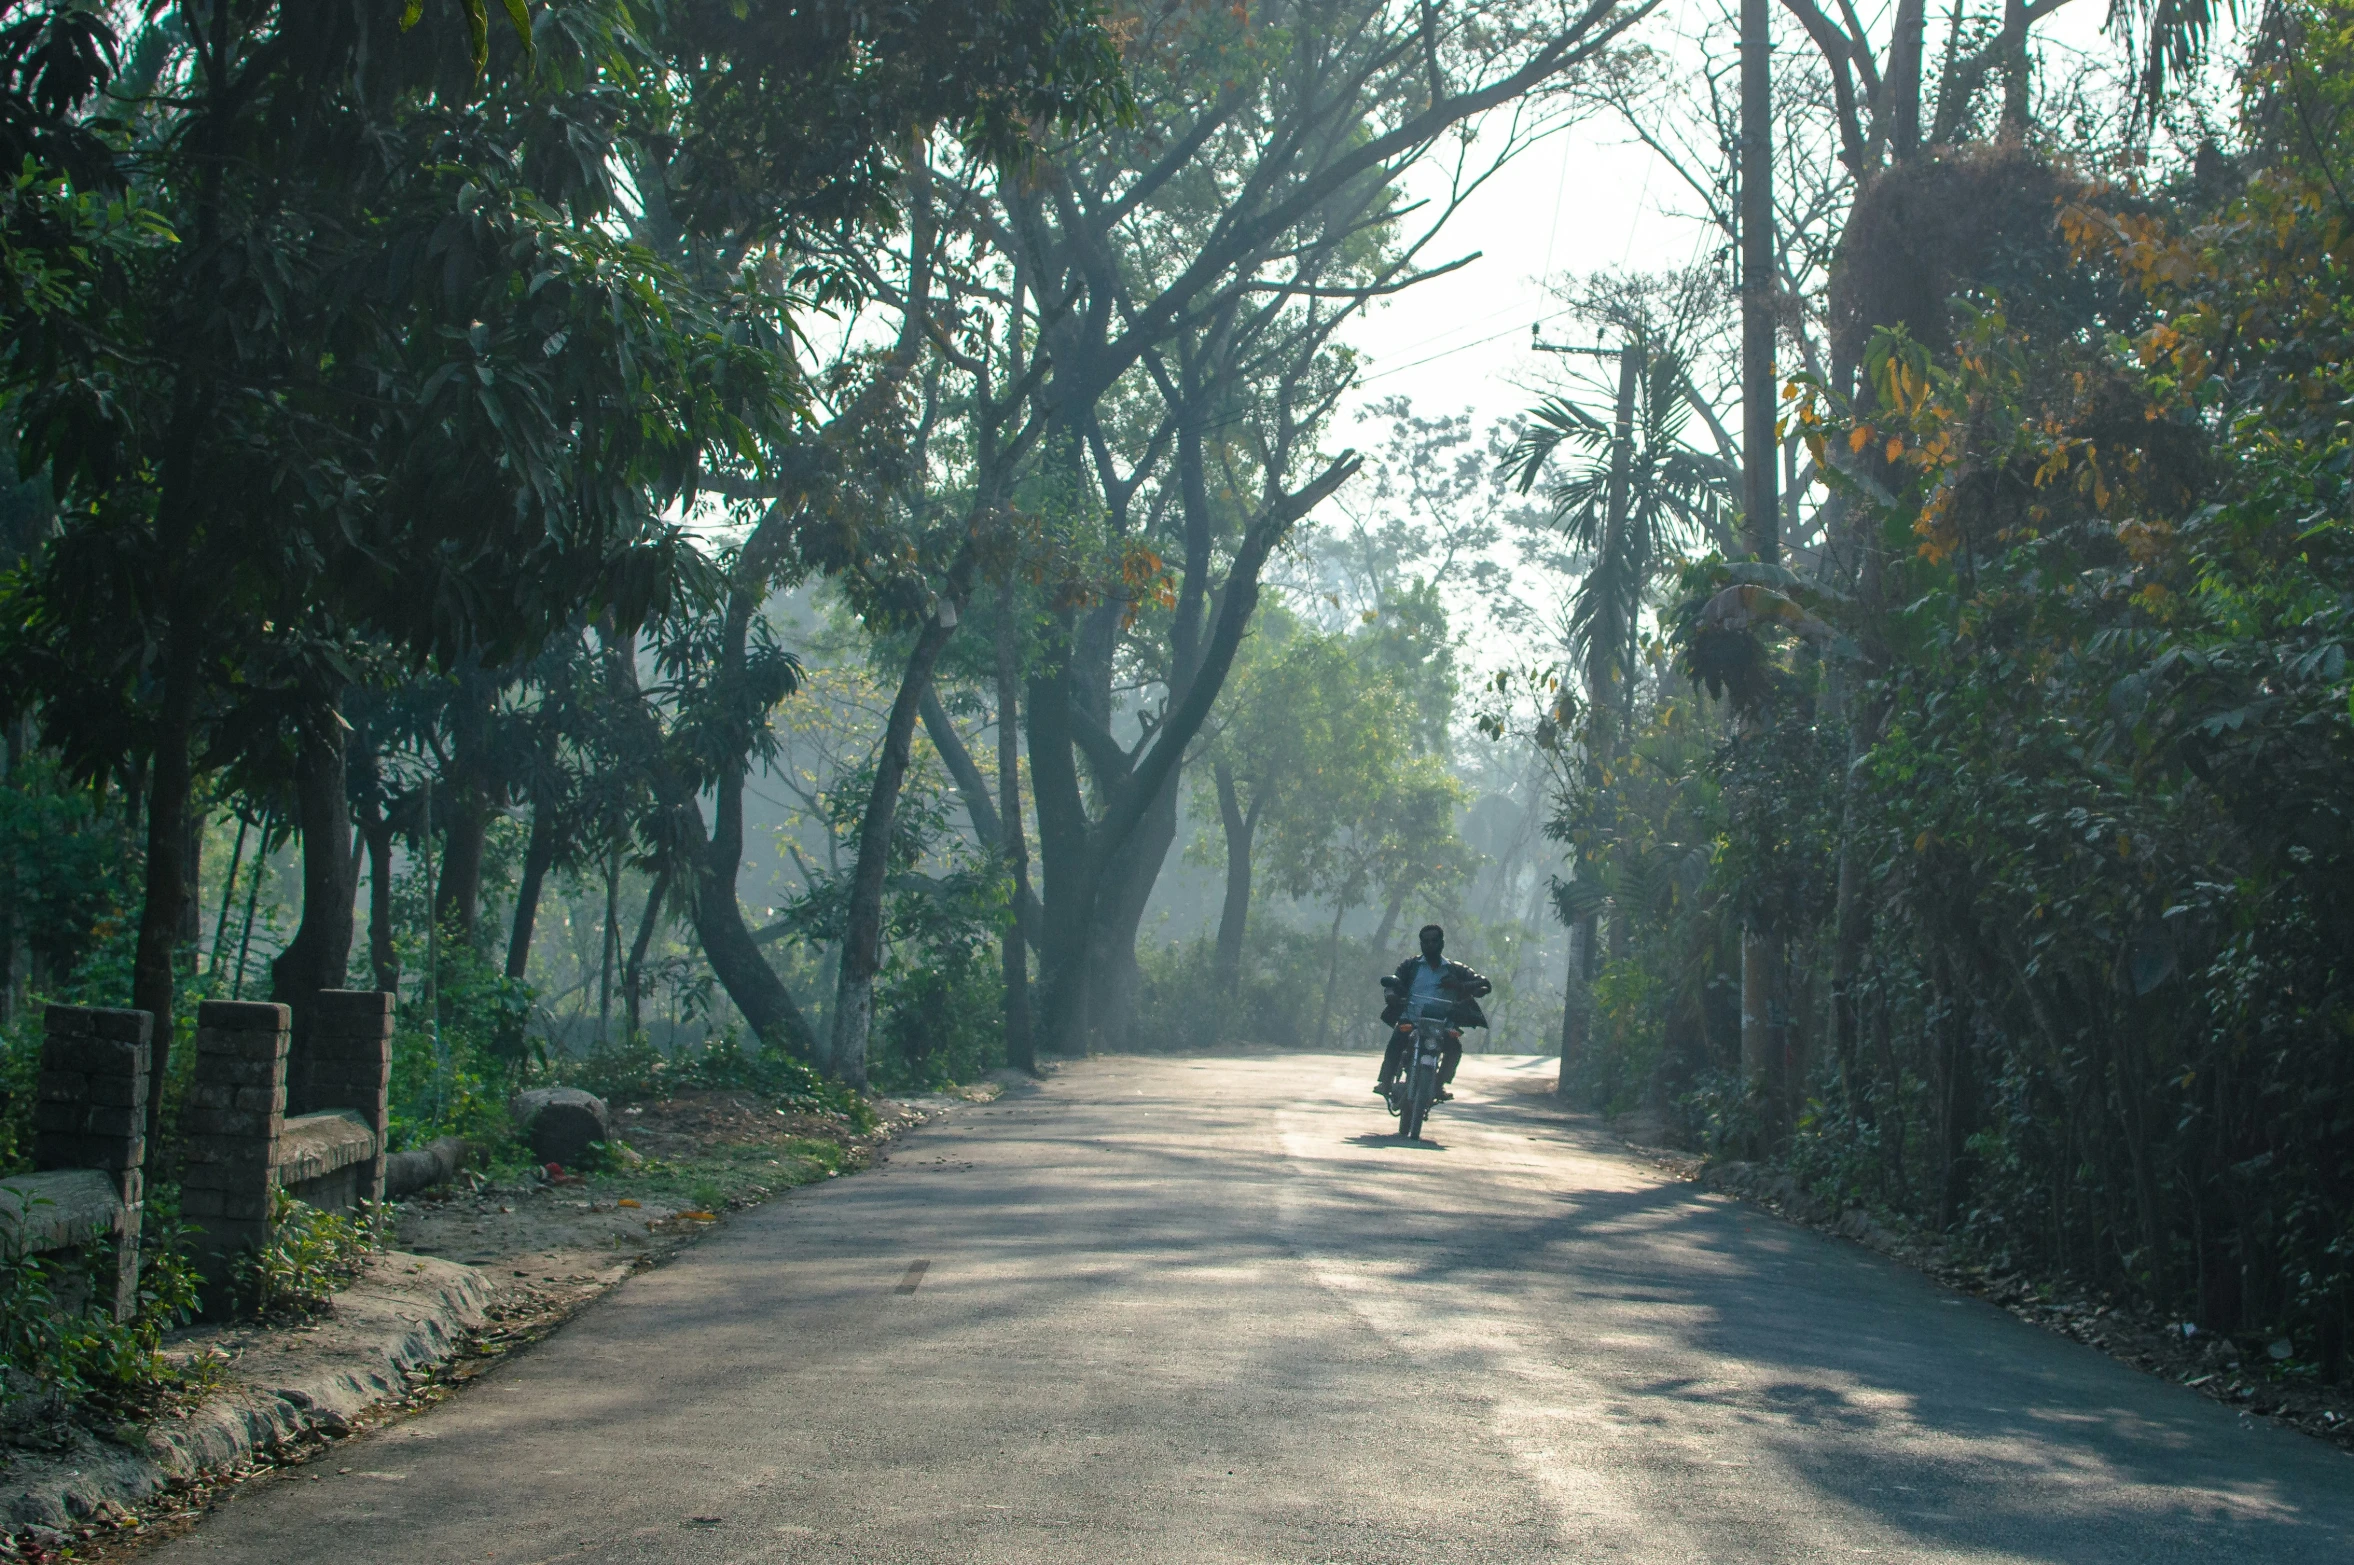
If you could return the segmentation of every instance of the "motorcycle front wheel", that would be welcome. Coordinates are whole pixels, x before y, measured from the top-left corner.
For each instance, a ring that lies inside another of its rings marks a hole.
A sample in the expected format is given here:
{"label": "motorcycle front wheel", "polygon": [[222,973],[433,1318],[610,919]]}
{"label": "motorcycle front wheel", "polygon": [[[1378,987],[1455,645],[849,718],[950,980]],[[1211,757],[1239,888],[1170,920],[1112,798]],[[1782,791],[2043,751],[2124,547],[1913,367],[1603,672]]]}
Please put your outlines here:
{"label": "motorcycle front wheel", "polygon": [[1401,1116],[1400,1133],[1408,1139],[1419,1140],[1428,1111],[1435,1097],[1435,1075],[1428,1066],[1418,1066],[1412,1073],[1406,1088],[1404,1106]]}

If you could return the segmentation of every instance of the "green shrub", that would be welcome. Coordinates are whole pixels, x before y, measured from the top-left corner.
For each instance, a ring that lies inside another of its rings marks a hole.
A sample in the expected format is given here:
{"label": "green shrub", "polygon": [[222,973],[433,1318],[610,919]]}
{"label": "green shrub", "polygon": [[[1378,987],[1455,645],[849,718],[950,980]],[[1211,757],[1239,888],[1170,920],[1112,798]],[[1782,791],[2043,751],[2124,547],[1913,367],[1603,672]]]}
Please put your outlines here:
{"label": "green shrub", "polygon": [[513,1137],[506,1104],[531,1063],[516,1043],[532,992],[453,938],[442,943],[437,992],[438,1032],[420,987],[400,1006],[394,1041],[389,1097],[390,1143],[395,1150],[423,1145],[448,1134],[495,1146]]}
{"label": "green shrub", "polygon": [[[1239,982],[1227,993],[1215,981],[1215,940],[1209,936],[1163,945],[1139,944],[1142,981],[1133,1047],[1146,1052],[1188,1052],[1228,1044],[1255,1044],[1289,1049],[1317,1047],[1331,955],[1325,934],[1267,918],[1252,921],[1244,947]],[[1343,938],[1335,977],[1327,1047],[1371,1047],[1382,1041],[1377,1022],[1382,997],[1374,981],[1398,959],[1371,950],[1364,940]]]}
{"label": "green shrub", "polygon": [[0,1255],[0,1362],[60,1414],[90,1400],[130,1404],[181,1384],[187,1378],[157,1353],[164,1332],[190,1318],[197,1300],[197,1278],[186,1253],[190,1229],[177,1220],[177,1189],[166,1187],[150,1193],[143,1226],[141,1274],[134,1313],[122,1322],[94,1302],[115,1297],[114,1248],[102,1233],[84,1250],[35,1255]]}
{"label": "green shrub", "polygon": [[1690,1090],[1673,1100],[1670,1119],[1685,1143],[1714,1158],[1757,1158],[1768,1146],[1768,1129],[1772,1121],[1772,1105],[1761,1083],[1752,1082],[1736,1071],[1702,1071]]}
{"label": "green shrub", "polygon": [[358,1277],[368,1255],[379,1248],[378,1226],[370,1213],[354,1219],[314,1208],[281,1190],[276,1192],[269,1241],[238,1264],[239,1299],[264,1319],[310,1314],[324,1307],[336,1291]]}
{"label": "green shrub", "polygon": [[879,1091],[935,1090],[951,1084],[975,1080],[1004,1063],[1003,985],[994,950],[976,941],[937,941],[925,949],[920,960],[894,960],[879,977],[876,995],[877,1023],[869,1063],[870,1082]]}
{"label": "green shrub", "polygon": [[872,1113],[855,1093],[798,1060],[776,1051],[745,1052],[733,1032],[667,1057],[643,1037],[597,1048],[588,1054],[551,1061],[547,1081],[582,1088],[614,1104],[650,1101],[689,1091],[743,1091],[780,1106],[843,1116],[862,1128],[872,1128]]}
{"label": "green shrub", "polygon": [[1590,1012],[1586,1042],[1573,1063],[1571,1087],[1573,1099],[1607,1114],[1622,1114],[1648,1104],[1664,1107],[1666,1093],[1659,1090],[1669,1008],[1679,998],[1676,990],[1646,961],[1631,958],[1606,963],[1589,986]]}

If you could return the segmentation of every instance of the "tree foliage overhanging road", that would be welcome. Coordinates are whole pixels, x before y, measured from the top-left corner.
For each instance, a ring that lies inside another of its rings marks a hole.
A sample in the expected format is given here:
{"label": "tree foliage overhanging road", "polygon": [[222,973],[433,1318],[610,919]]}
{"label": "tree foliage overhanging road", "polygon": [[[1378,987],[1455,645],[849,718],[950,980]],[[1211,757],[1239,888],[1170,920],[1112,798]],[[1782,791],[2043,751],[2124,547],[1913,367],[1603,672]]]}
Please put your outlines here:
{"label": "tree foliage overhanging road", "polygon": [[[1794,146],[1839,145],[1847,171],[1782,213],[1807,228],[1782,282],[1783,472],[1797,479],[1780,567],[1711,555],[1658,571],[1651,674],[1621,699],[1600,667],[1541,714],[1564,781],[1552,830],[1573,858],[1556,900],[1589,930],[1564,1023],[1564,1090],[1588,1102],[1661,1105],[1719,1154],[1785,1159],[1826,1200],[1890,1211],[1973,1244],[1997,1271],[2080,1283],[2209,1329],[2285,1340],[2289,1373],[2338,1381],[2354,1316],[2354,1076],[2349,1076],[2347,781],[2353,774],[2344,378],[2348,67],[2342,6],[2277,6],[2248,37],[2227,140],[2210,134],[2153,163],[2147,138],[2071,143],[2062,84],[2008,94],[1997,118],[1972,105],[1984,47],[1949,43],[1931,142],[1857,134],[1843,75],[1858,56],[1829,45],[1827,102],[1802,59],[1777,114]],[[2146,116],[2182,61],[2158,49],[2132,85]],[[1513,722],[1507,681],[1490,726]]]}
{"label": "tree foliage overhanging road", "polygon": [[[25,1117],[34,995],[134,1005],[160,1016],[150,1152],[162,1172],[195,1001],[264,993],[294,1006],[357,980],[400,995],[401,1133],[494,1127],[509,1086],[685,1051],[885,1088],[1220,1028],[1322,1044],[1362,1008],[1360,960],[1435,912],[1482,944],[1501,1032],[1562,1051],[1562,1091],[1956,1236],[2008,1269],[2079,1280],[2219,1329],[2286,1334],[2297,1373],[2342,1378],[2354,1283],[2348,796],[2346,311],[2354,65],[2338,0],[2284,2],[2241,33],[2224,90],[2208,8],[2124,7],[2109,65],[2067,70],[2038,40],[2057,0],[1873,19],[1787,0],[1770,99],[1773,228],[1743,233],[1730,30],[1674,39],[1641,0],[840,6],[360,4],[316,14],[257,0],[120,12],[74,0],[0,2],[0,396],[11,481],[0,500],[1,1018],[13,1125]],[[1468,262],[1461,209],[1527,145],[1576,121],[1625,128],[1688,193],[1713,243],[1771,266],[1587,277],[1561,308],[1604,334],[1520,420],[1491,431],[1387,401],[1388,442],[1346,451],[1363,317]],[[1779,425],[1743,430],[1732,304],[1771,304]],[[1740,516],[1745,444],[1777,473],[1772,516]]]}

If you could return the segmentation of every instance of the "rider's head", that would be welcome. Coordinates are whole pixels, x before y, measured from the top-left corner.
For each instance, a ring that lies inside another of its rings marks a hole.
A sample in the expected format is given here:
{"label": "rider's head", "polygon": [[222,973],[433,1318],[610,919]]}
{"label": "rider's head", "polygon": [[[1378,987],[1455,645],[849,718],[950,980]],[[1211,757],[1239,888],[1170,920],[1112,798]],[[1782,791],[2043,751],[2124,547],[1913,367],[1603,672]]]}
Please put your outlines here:
{"label": "rider's head", "polygon": [[1444,930],[1436,923],[1423,926],[1419,933],[1420,946],[1424,958],[1434,964],[1440,960],[1444,945]]}

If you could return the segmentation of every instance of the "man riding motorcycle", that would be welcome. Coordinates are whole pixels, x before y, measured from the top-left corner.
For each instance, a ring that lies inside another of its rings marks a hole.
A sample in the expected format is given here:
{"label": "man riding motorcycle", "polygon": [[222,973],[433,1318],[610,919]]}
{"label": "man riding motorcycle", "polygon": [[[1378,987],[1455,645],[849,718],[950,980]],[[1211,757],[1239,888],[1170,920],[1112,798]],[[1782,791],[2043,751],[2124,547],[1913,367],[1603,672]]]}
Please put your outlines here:
{"label": "man riding motorcycle", "polygon": [[1485,1027],[1489,1024],[1475,1001],[1493,991],[1491,982],[1463,964],[1443,959],[1444,930],[1434,923],[1419,930],[1421,954],[1401,962],[1388,1001],[1381,1014],[1382,1021],[1393,1026],[1375,1092],[1386,1097],[1403,1065],[1405,1047],[1412,1036],[1411,1022],[1399,1025],[1412,1001],[1436,997],[1454,1002],[1453,1025],[1446,1035],[1437,1101],[1451,1101],[1452,1095],[1447,1089],[1458,1069],[1463,1050],[1460,1029],[1467,1026]]}

